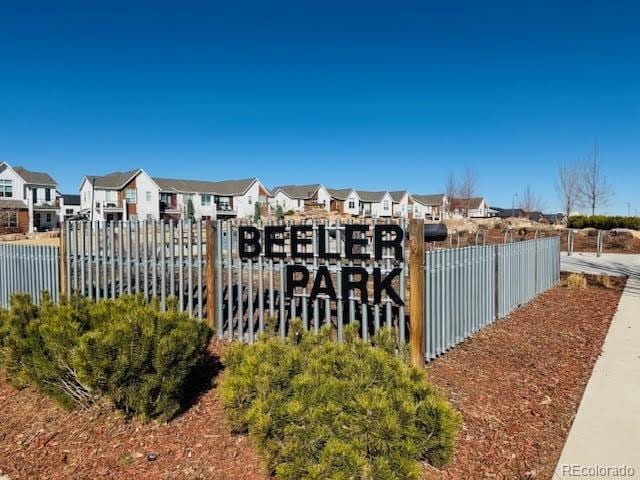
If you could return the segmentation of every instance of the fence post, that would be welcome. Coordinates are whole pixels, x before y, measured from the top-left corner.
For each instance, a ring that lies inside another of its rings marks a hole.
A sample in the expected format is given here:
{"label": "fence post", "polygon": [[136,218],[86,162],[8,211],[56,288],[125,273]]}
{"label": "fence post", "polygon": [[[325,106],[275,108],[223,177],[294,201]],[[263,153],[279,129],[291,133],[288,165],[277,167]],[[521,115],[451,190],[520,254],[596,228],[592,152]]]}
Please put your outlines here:
{"label": "fence post", "polygon": [[424,332],[425,316],[424,318],[425,286],[424,282],[425,274],[424,223],[424,219],[412,219],[410,222],[409,237],[409,243],[410,257],[409,262],[410,284],[410,313],[409,311],[410,322],[411,356],[414,367],[424,367],[425,363],[424,347],[425,343]]}
{"label": "fence post", "polygon": [[493,271],[494,278],[494,300],[495,320],[498,320],[500,315],[499,311],[500,307],[500,293],[499,289],[500,285],[499,280],[499,244],[494,244],[494,273]]}
{"label": "fence post", "polygon": [[66,259],[67,255],[66,242],[66,225],[64,221],[60,223],[60,234],[59,263],[59,287],[60,299],[68,297],[67,286],[67,274],[68,276]]}
{"label": "fence post", "polygon": [[216,249],[216,228],[211,220],[206,220],[205,226],[206,246],[206,270],[207,310],[207,321],[211,329],[215,331],[216,327],[216,307],[215,303],[216,293],[215,265]]}

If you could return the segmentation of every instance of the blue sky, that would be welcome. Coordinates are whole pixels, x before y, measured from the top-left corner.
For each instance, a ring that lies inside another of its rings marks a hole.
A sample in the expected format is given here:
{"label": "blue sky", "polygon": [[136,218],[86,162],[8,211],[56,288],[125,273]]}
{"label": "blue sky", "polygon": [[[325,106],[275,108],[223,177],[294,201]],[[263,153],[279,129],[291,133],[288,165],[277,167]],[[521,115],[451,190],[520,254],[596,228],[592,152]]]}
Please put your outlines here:
{"label": "blue sky", "polygon": [[554,185],[558,163],[586,155],[597,138],[605,171],[617,193],[607,212],[625,214],[640,209],[640,35],[638,2],[317,2],[92,2],[0,0],[0,159],[36,170],[50,171],[65,192],[76,191],[83,175],[141,166],[154,175],[215,180],[259,176],[269,186],[286,183],[321,182],[329,186],[371,189],[407,189],[415,193],[441,192],[447,174],[472,166],[478,173],[478,189],[493,205],[510,207],[513,195],[529,185],[554,209],[558,208]]}

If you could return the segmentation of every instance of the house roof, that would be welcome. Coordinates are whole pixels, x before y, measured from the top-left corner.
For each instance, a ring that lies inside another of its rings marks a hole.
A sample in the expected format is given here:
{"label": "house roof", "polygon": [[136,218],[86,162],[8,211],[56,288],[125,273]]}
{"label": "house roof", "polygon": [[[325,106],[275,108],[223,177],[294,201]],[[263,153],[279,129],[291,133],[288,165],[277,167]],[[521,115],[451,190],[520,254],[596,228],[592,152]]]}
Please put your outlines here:
{"label": "house roof", "polygon": [[207,181],[158,178],[153,177],[153,180],[159,187],[161,191],[165,192],[188,193],[207,193],[232,196],[244,194],[257,179],[256,177],[237,180],[230,180],[214,182]]}
{"label": "house roof", "polygon": [[78,205],[78,207],[81,203],[81,199],[80,195],[68,194],[61,194],[60,196],[62,197],[65,205]]}
{"label": "house roof", "polygon": [[91,183],[94,183],[95,187],[110,189],[121,189],[136,175],[142,170],[139,169],[122,172],[114,172],[101,176],[88,176],[84,177]]}
{"label": "house roof", "polygon": [[27,184],[33,184],[51,186],[56,186],[57,184],[55,180],[48,174],[43,172],[37,172],[28,170],[20,166],[12,168]]}
{"label": "house roof", "polygon": [[356,190],[362,202],[369,203],[374,203],[381,202],[383,199],[389,192],[385,191],[366,191]]}
{"label": "house roof", "polygon": [[347,189],[327,189],[327,190],[332,197],[337,199],[338,200],[345,201],[347,200],[349,196],[354,190],[350,188],[345,188]]}
{"label": "house roof", "polygon": [[26,209],[28,208],[26,203],[22,200],[12,199],[11,200],[5,199],[0,199],[0,209]]}
{"label": "house roof", "polygon": [[312,184],[308,185],[286,185],[275,187],[272,190],[273,195],[279,191],[282,191],[289,197],[293,199],[310,199],[318,190],[322,185],[320,184]]}
{"label": "house roof", "polygon": [[484,197],[472,197],[474,198],[464,199],[457,198],[452,200],[451,205],[452,203],[452,208],[464,208],[475,209],[479,208],[484,200]]}
{"label": "house roof", "polygon": [[443,194],[426,194],[424,195],[411,195],[412,199],[425,206],[438,206],[442,204],[442,201],[445,195]]}
{"label": "house roof", "polygon": [[405,195],[409,195],[407,191],[392,191],[394,192],[389,192],[392,198],[393,202],[398,203],[400,202]]}

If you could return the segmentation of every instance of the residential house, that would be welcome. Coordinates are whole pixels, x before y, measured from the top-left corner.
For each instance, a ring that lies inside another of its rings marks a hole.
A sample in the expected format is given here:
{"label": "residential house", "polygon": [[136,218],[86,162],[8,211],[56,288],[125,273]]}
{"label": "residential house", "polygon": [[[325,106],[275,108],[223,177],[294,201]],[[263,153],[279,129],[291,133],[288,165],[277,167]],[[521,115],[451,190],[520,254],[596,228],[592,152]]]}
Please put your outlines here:
{"label": "residential house", "polygon": [[474,197],[476,198],[462,199],[455,198],[451,203],[451,208],[452,216],[456,218],[461,218],[465,217],[472,218],[488,218],[490,215],[489,206],[485,199],[481,197]]}
{"label": "residential house", "polygon": [[274,211],[279,205],[285,213],[287,211],[302,212],[314,208],[322,208],[329,211],[331,207],[331,195],[322,184],[312,184],[310,185],[289,185],[279,186],[272,189],[272,199],[271,204]]}
{"label": "residential house", "polygon": [[412,194],[410,197],[412,218],[415,218],[436,221],[440,221],[447,217],[448,204],[448,200],[445,194],[439,193],[441,194],[428,194],[424,195]]}
{"label": "residential house", "polygon": [[357,190],[357,193],[360,198],[360,211],[361,215],[377,218],[384,217],[391,217],[393,212],[393,199],[391,195],[388,191],[367,191]]}
{"label": "residential house", "polygon": [[330,210],[344,214],[359,215],[360,211],[360,199],[357,193],[354,189],[346,188],[348,189],[327,189],[331,197]]}
{"label": "residential house", "polygon": [[257,177],[238,180],[230,180],[214,182],[195,180],[185,180],[161,178],[153,178],[160,187],[160,209],[162,218],[188,218],[189,200],[193,206],[195,218],[223,219],[228,218],[244,218],[253,217],[257,203],[262,213],[267,213],[270,193]]}
{"label": "residential house", "polygon": [[392,191],[394,192],[389,192],[392,198],[392,213],[394,217],[408,218],[409,212],[409,192],[405,191]]}
{"label": "residential house", "polygon": [[160,219],[160,188],[152,178],[141,168],[124,172],[115,172],[100,176],[85,176],[80,186],[81,206],[80,213],[85,215],[88,219],[96,221],[106,221]]}
{"label": "residential house", "polygon": [[257,178],[213,182],[197,180],[191,180],[151,177],[142,169],[125,172],[116,172],[102,176],[86,176],[81,186],[81,212],[94,220],[114,221],[132,219],[146,220],[171,219],[187,219],[190,215],[190,204],[193,208],[193,217],[197,219],[214,219],[218,218],[249,217],[254,215],[256,202],[266,208],[269,192]]}
{"label": "residential house", "polygon": [[0,165],[0,231],[7,233],[23,233],[50,230],[58,227],[58,218],[56,200],[56,181],[48,173],[31,171],[21,167],[12,167],[4,161]]}
{"label": "residential house", "polygon": [[62,194],[58,193],[58,208],[59,220],[60,222],[71,219],[76,218],[80,215],[81,205],[81,195],[66,194]]}

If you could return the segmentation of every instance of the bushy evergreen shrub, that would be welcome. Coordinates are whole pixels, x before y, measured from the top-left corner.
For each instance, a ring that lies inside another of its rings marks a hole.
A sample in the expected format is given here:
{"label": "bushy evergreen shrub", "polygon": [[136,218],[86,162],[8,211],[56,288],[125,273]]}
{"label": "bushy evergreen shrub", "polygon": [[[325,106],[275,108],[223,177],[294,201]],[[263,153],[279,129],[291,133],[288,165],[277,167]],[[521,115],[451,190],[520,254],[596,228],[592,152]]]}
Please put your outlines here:
{"label": "bushy evergreen shrub", "polygon": [[640,217],[620,216],[607,216],[603,215],[585,216],[578,215],[569,217],[568,222],[568,227],[577,229],[588,228],[594,228],[604,230],[608,230],[616,228],[625,228],[629,229],[640,230]]}
{"label": "bushy evergreen shrub", "polygon": [[96,398],[103,395],[111,399],[117,407],[130,415],[167,420],[176,414],[182,407],[189,377],[204,360],[211,332],[207,325],[177,311],[174,302],[168,312],[162,312],[157,304],[146,304],[141,297],[125,296],[115,300],[106,300],[96,303],[79,297],[55,306],[45,298],[40,307],[34,306],[28,296],[14,296],[10,310],[0,314],[0,345],[2,353],[2,363],[10,379],[19,387],[31,383],[66,406],[87,406]]}
{"label": "bushy evergreen shrub", "polygon": [[304,332],[298,322],[293,325],[286,341],[266,334],[254,345],[234,344],[225,355],[226,372],[220,386],[221,397],[232,428],[237,432],[248,432],[272,473],[284,479],[371,479],[420,478],[419,459],[440,467],[451,460],[457,431],[460,423],[460,416],[426,379],[425,372],[412,367],[392,351],[391,335],[386,331],[373,340],[381,345],[375,347],[357,337],[357,323],[347,329],[345,342],[341,344],[331,339],[327,329],[317,335]]}

